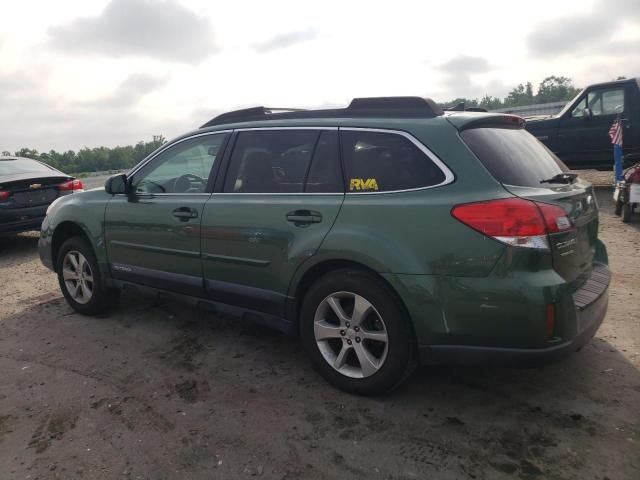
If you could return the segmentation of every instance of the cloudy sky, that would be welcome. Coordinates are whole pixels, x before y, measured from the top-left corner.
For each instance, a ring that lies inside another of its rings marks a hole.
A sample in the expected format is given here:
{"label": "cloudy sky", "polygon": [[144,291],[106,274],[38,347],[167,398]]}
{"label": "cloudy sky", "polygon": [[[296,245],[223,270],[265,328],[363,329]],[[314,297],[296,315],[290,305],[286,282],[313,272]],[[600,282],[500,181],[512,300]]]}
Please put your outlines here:
{"label": "cloudy sky", "polygon": [[551,74],[570,76],[578,87],[620,76],[640,76],[640,0],[502,0],[431,2],[423,1],[327,0],[317,3],[278,0],[217,2],[206,0],[0,0],[0,151],[29,147],[43,150],[131,144],[160,133],[169,138],[196,127],[221,111],[256,105],[296,107],[341,106],[355,96],[420,95],[442,101],[461,96],[506,95],[515,84],[531,81],[535,85]]}

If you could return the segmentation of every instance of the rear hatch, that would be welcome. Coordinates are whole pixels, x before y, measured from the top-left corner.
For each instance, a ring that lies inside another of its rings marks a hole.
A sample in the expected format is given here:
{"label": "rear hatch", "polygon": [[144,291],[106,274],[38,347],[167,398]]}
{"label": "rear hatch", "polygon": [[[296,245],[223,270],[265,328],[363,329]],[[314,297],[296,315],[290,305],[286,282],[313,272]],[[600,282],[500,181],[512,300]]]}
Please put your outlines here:
{"label": "rear hatch", "polygon": [[541,204],[548,204],[560,207],[566,214],[566,218],[558,217],[559,232],[549,234],[549,244],[553,267],[574,290],[579,288],[590,274],[595,256],[598,230],[598,211],[593,188],[590,184],[569,173],[567,167],[538,140],[522,128],[522,122],[514,122],[511,116],[502,124],[494,118],[490,123],[473,123],[470,128],[463,128],[460,134],[463,140],[492,175],[497,180],[513,195]]}

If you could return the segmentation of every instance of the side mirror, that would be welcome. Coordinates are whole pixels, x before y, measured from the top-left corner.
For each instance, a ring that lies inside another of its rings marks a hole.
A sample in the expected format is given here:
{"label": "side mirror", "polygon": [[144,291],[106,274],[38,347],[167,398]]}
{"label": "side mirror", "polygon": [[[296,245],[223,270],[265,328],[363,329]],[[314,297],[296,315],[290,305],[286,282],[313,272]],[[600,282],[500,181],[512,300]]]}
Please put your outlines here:
{"label": "side mirror", "polygon": [[128,185],[127,178],[126,174],[120,174],[109,177],[106,181],[104,188],[107,193],[112,194],[124,194],[128,193]]}
{"label": "side mirror", "polygon": [[587,107],[588,108],[583,109],[583,118],[589,118],[593,117],[593,113],[591,109]]}

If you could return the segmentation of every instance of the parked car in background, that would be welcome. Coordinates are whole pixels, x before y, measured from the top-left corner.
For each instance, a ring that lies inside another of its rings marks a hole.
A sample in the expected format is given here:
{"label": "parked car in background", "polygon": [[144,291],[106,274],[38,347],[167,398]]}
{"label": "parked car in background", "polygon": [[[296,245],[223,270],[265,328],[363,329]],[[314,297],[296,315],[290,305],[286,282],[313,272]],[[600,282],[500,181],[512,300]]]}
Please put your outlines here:
{"label": "parked car in background", "polygon": [[613,169],[613,152],[609,131],[619,113],[623,126],[623,145],[624,161],[627,166],[640,160],[640,78],[635,78],[591,85],[586,88],[564,107],[562,111],[556,115],[550,116],[526,117],[526,128],[552,151],[569,167],[575,169],[593,168],[598,169]]}
{"label": "parked car in background", "polygon": [[62,196],[83,191],[83,185],[81,181],[71,176],[61,172],[41,162],[29,158],[13,157],[0,157],[0,234],[13,234],[26,231],[39,231],[47,209],[51,203]]}
{"label": "parked car in background", "polygon": [[199,129],[171,141],[131,170],[108,180],[104,188],[56,201],[43,223],[39,247],[41,261],[56,272],[66,301],[79,313],[96,314],[110,308],[122,287],[133,287],[232,312],[299,336],[321,374],[339,388],[362,395],[386,392],[405,380],[417,363],[518,365],[545,362],[577,350],[591,339],[607,310],[609,275],[605,245],[598,239],[598,211],[592,186],[574,175],[524,128],[521,117],[477,112],[444,112],[432,101],[414,97],[355,99],[347,109],[276,112],[260,107],[219,115]]}

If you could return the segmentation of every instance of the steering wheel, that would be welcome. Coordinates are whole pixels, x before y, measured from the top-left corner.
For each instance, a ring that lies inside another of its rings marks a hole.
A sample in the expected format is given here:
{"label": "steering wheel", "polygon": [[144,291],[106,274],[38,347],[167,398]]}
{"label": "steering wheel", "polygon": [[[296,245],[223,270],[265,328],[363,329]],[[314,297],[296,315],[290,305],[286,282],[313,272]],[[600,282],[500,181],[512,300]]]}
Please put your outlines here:
{"label": "steering wheel", "polygon": [[192,174],[184,174],[177,178],[174,183],[173,188],[174,193],[201,193],[202,187],[205,183],[204,179],[196,175]]}

